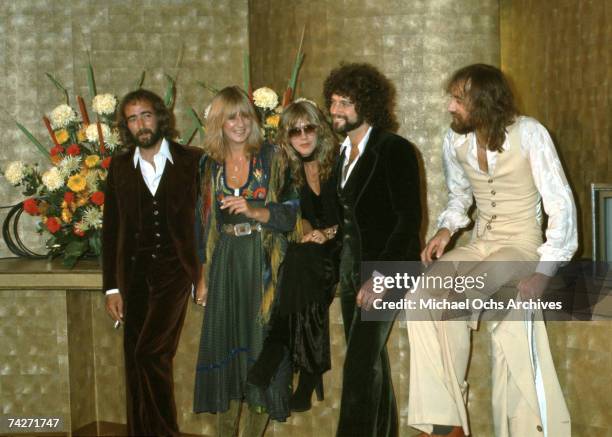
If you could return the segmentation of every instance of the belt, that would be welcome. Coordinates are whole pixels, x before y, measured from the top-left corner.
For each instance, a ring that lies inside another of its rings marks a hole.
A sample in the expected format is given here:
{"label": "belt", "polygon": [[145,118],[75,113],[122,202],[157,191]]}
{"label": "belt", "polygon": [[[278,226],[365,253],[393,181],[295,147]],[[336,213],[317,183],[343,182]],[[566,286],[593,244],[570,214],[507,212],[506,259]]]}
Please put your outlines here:
{"label": "belt", "polygon": [[222,226],[222,230],[224,233],[236,236],[244,236],[252,234],[254,232],[262,232],[262,227],[261,223],[252,224],[248,222],[243,223],[235,224],[225,224]]}

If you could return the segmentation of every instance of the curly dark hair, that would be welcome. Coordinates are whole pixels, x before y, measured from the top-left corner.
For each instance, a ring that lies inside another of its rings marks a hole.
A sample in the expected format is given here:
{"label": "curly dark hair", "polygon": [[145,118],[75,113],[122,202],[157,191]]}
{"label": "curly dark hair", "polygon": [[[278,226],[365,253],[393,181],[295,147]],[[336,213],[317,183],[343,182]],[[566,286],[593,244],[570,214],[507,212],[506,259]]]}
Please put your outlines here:
{"label": "curly dark hair", "polygon": [[123,144],[128,145],[134,145],[136,143],[127,125],[127,120],[125,116],[125,110],[126,106],[134,102],[141,101],[149,102],[152,106],[157,118],[158,129],[162,137],[171,140],[179,136],[175,126],[175,119],[173,114],[166,106],[162,98],[153,92],[142,88],[140,88],[125,95],[122,100],[116,113],[116,122]]}
{"label": "curly dark hair", "polygon": [[476,129],[483,130],[487,137],[488,150],[502,152],[502,147],[506,137],[506,128],[513,123],[518,113],[511,88],[502,71],[493,66],[485,64],[473,64],[457,70],[446,83],[446,92],[450,94],[459,89],[466,101],[466,106],[469,112],[470,121]]}
{"label": "curly dark hair", "polygon": [[370,64],[364,63],[342,63],[339,67],[331,71],[324,84],[324,96],[327,108],[330,108],[332,94],[349,98],[355,105],[355,110],[370,125],[377,128],[394,132],[398,129],[399,125],[394,112],[396,91],[394,85],[380,71]]}

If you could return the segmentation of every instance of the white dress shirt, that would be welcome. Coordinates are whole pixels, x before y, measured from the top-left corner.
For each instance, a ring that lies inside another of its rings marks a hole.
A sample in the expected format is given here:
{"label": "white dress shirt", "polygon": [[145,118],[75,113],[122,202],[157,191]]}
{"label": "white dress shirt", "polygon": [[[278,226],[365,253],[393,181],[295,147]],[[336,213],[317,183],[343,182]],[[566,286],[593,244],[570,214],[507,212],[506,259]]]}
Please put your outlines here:
{"label": "white dress shirt", "polygon": [[[167,160],[173,165],[173,159],[169,147],[168,141],[164,138],[162,141],[159,151],[154,155],[153,159],[155,166],[141,157],[140,147],[136,147],[133,158],[134,168],[138,168],[139,163],[142,176],[147,187],[153,196],[155,195],[161,179]],[[105,292],[106,295],[115,294],[119,293],[119,289],[110,289]]]}
{"label": "white dress shirt", "polygon": [[358,145],[359,154],[353,161],[348,168],[348,169],[345,173],[344,169],[345,165],[350,159],[351,149],[352,145],[349,137],[347,136],[343,142],[340,149],[344,154],[344,159],[341,171],[341,186],[343,189],[349,177],[357,162],[363,153],[365,149],[367,143],[373,127],[369,127],[366,133]]}
{"label": "white dress shirt", "polygon": [[[540,194],[545,211],[548,216],[548,223],[545,242],[537,249],[541,261],[570,261],[577,248],[577,226],[576,209],[571,189],[568,183],[552,140],[546,129],[535,119],[520,115],[516,121],[520,134],[522,155],[529,160],[534,183]],[[453,233],[471,223],[466,211],[473,203],[472,188],[466,173],[457,159],[456,148],[465,143],[466,137],[449,130],[443,141],[443,164],[449,196],[447,206],[438,219],[438,228],[447,228]],[[482,173],[478,164],[476,134],[467,133],[468,148],[467,159],[469,164],[474,170]],[[488,174],[493,175],[498,155],[496,151],[487,150]],[[539,202],[535,212],[538,222],[542,224],[542,206]],[[507,137],[502,147],[506,151],[509,147],[509,142]]]}

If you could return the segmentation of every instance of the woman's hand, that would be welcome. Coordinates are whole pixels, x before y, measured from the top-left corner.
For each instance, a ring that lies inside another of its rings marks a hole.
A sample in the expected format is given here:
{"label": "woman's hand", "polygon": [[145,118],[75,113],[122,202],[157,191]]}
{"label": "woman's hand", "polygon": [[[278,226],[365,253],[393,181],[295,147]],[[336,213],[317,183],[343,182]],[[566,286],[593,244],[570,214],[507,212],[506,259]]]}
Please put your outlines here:
{"label": "woman's hand", "polygon": [[304,236],[301,241],[302,243],[311,242],[317,243],[320,244],[324,244],[328,239],[324,233],[320,230],[317,229],[304,235]]}
{"label": "woman's hand", "polygon": [[242,197],[230,196],[222,198],[220,209],[228,209],[231,214],[242,214],[249,218],[263,223],[267,223],[271,217],[268,208],[257,208],[251,207],[246,199]]}
{"label": "woman's hand", "polygon": [[196,287],[195,302],[197,305],[206,306],[207,296],[208,292],[204,270],[203,268],[201,276]]}
{"label": "woman's hand", "polygon": [[245,198],[241,197],[231,196],[225,196],[221,201],[221,205],[220,210],[228,209],[231,214],[239,214],[241,213],[250,218],[253,218],[249,215],[252,214],[252,209]]}

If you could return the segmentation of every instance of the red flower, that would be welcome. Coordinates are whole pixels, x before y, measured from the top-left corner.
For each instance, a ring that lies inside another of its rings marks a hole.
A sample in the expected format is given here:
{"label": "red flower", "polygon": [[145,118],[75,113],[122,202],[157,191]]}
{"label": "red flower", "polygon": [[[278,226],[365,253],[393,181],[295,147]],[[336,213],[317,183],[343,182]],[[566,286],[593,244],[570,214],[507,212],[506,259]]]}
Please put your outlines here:
{"label": "red flower", "polygon": [[51,148],[50,153],[51,157],[56,156],[61,153],[64,153],[64,148],[60,145],[58,145]]}
{"label": "red flower", "polygon": [[258,187],[253,193],[253,197],[256,199],[265,199],[267,193],[266,188],[262,187]]}
{"label": "red flower", "polygon": [[53,234],[57,232],[61,227],[61,225],[59,221],[56,217],[49,217],[46,222],[45,224],[48,230]]}
{"label": "red flower", "polygon": [[69,204],[70,203],[74,202],[75,196],[73,192],[69,191],[67,191],[64,195],[64,201]]}
{"label": "red flower", "polygon": [[71,156],[76,156],[80,155],[81,151],[79,146],[78,145],[73,143],[67,148],[66,153]]}
{"label": "red flower", "polygon": [[99,206],[103,204],[104,202],[105,196],[104,198],[104,193],[100,191],[97,191],[93,193],[90,198],[93,203]]}
{"label": "red flower", "polygon": [[75,226],[73,229],[73,233],[77,236],[81,237],[85,236],[85,232],[79,229]]}
{"label": "red flower", "polygon": [[111,160],[111,157],[107,157],[102,161],[101,166],[102,168],[107,169],[109,168]]}
{"label": "red flower", "polygon": [[25,212],[31,215],[37,215],[39,214],[38,203],[34,198],[27,198],[23,203],[23,208]]}

